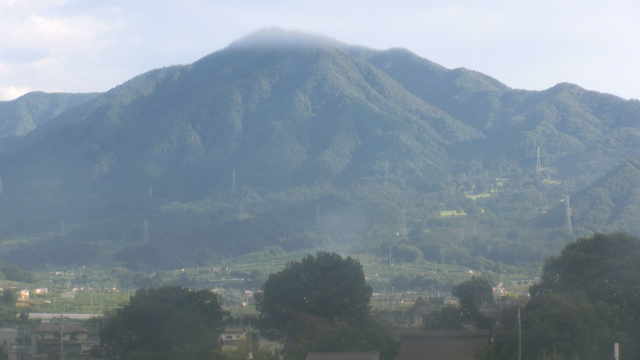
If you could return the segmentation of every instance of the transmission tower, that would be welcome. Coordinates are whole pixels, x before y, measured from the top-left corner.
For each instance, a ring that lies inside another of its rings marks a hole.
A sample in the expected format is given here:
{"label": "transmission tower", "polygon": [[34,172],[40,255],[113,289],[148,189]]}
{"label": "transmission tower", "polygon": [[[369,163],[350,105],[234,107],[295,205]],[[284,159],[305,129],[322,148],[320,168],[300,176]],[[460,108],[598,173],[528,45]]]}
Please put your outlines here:
{"label": "transmission tower", "polygon": [[574,233],[573,227],[572,216],[572,210],[570,200],[570,195],[567,194],[565,197],[565,208],[566,224],[568,233],[573,237]]}
{"label": "transmission tower", "polygon": [[148,243],[150,239],[150,236],[149,223],[147,219],[145,219],[143,223],[143,239],[144,243]]}
{"label": "transmission tower", "polygon": [[388,161],[384,161],[384,166],[383,164],[384,170],[384,183],[385,187],[387,187],[389,182],[389,163]]}
{"label": "transmission tower", "polygon": [[539,146],[537,146],[536,155],[536,173],[540,174],[541,173],[542,173],[544,169],[542,160],[541,151],[541,147]]}
{"label": "transmission tower", "polygon": [[233,194],[235,193],[236,187],[237,177],[236,170],[235,167],[232,171],[232,176],[231,193]]}

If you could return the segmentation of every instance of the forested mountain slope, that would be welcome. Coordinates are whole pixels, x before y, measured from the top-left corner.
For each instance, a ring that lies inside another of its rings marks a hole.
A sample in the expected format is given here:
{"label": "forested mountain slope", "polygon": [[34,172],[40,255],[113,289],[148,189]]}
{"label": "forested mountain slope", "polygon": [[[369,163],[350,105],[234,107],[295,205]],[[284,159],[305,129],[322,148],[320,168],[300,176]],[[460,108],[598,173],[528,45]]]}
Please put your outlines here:
{"label": "forested mountain slope", "polygon": [[25,136],[36,128],[45,124],[65,111],[94,97],[96,94],[75,94],[32,92],[11,101],[0,101],[0,153],[5,148],[18,141],[20,137]]}
{"label": "forested mountain slope", "polygon": [[[524,186],[542,194],[558,192],[526,182],[536,164],[536,148],[541,147],[545,170],[571,190],[585,185],[640,149],[640,103],[563,84],[541,92],[515,90],[485,75],[464,69],[448,69],[401,49],[379,51],[350,46],[329,39],[275,29],[251,35],[190,65],[164,68],[145,73],[105,93],[67,100],[68,107],[28,108],[35,125],[20,125],[31,131],[1,156],[0,238],[29,237],[29,241],[6,241],[0,249],[7,257],[36,259],[40,263],[54,263],[145,259],[173,267],[176,255],[186,263],[278,246],[288,249],[318,246],[348,238],[366,249],[389,240],[387,233],[405,237],[410,227],[428,229],[433,213],[452,207],[468,210],[469,214],[491,214],[493,220],[475,219],[491,229],[506,208],[500,201],[532,202],[516,195]],[[496,178],[507,176],[513,186],[508,196],[495,193],[486,206],[464,197],[465,193],[493,187]],[[513,245],[525,240],[507,237],[508,227],[518,227],[537,216],[533,210],[518,215],[517,223],[502,223],[496,236]],[[51,118],[46,126],[34,126]]]}
{"label": "forested mountain slope", "polygon": [[[579,233],[600,232],[610,232],[623,230],[635,233],[640,233],[640,224],[638,220],[640,215],[640,163],[636,160],[627,160],[589,186],[579,191],[572,196],[570,201],[573,226]],[[559,226],[563,226],[564,222],[557,222],[560,218],[559,214],[566,211],[565,206],[561,206],[543,220],[543,224]]]}
{"label": "forested mountain slope", "polygon": [[0,101],[0,138],[16,136],[23,136],[69,109],[86,101],[94,97],[94,94],[74,94],[54,93],[32,92],[12,101]]}

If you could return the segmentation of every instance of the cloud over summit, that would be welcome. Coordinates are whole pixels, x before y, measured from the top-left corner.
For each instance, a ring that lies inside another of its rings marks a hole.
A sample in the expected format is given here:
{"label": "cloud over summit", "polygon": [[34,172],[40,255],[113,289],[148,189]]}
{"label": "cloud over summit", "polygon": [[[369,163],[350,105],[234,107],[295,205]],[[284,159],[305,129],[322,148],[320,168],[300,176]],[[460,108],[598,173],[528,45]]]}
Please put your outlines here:
{"label": "cloud over summit", "polygon": [[640,3],[633,0],[621,0],[603,7],[601,2],[586,0],[523,2],[506,2],[494,0],[479,2],[437,0],[433,1],[402,0],[391,3],[378,0],[299,2],[291,0],[262,1],[248,0],[233,4],[201,0],[169,1],[137,1],[109,0],[93,2],[78,0],[0,0],[0,33],[4,34],[0,58],[0,88],[76,91],[104,91],[144,71],[168,65],[189,63],[209,53],[227,46],[239,38],[256,30],[271,26],[308,31],[352,44],[376,48],[402,47],[450,68],[463,67],[484,72],[516,88],[543,89],[564,81],[579,84],[587,88],[640,99],[640,84],[626,80],[639,77],[640,48],[635,47]]}

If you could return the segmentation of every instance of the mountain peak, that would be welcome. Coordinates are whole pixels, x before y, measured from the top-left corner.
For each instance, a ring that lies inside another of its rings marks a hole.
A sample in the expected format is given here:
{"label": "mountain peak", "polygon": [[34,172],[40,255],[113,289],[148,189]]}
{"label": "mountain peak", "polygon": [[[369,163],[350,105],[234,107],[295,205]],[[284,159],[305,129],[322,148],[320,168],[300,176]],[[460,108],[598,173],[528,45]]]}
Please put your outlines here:
{"label": "mountain peak", "polygon": [[547,90],[547,91],[552,92],[579,92],[584,91],[584,89],[578,85],[566,82],[561,82],[548,89]]}
{"label": "mountain peak", "polygon": [[346,45],[334,39],[320,35],[297,31],[283,29],[276,27],[272,27],[256,31],[233,42],[229,47],[232,48],[271,48],[324,47],[341,47]]}

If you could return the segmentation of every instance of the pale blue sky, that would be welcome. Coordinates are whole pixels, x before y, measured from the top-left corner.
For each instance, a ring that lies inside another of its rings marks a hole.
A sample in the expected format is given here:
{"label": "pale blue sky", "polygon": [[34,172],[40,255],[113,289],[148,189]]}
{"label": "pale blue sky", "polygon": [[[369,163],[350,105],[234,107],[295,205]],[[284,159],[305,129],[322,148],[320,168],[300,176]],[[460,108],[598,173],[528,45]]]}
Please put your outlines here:
{"label": "pale blue sky", "polygon": [[590,89],[611,93],[627,98],[640,98],[640,47],[637,42],[640,32],[640,0],[603,1],[587,0],[524,1],[400,0],[340,0],[307,1],[301,0],[238,0],[234,1],[200,0],[0,0],[0,99],[10,99],[32,90],[77,92],[106,90],[144,71],[163,66],[190,63],[204,55],[220,49],[239,37],[261,28],[274,26],[323,34],[345,42],[377,48],[403,47],[447,67],[465,67],[483,72],[513,87],[529,89],[545,89],[559,82],[572,82]]}

